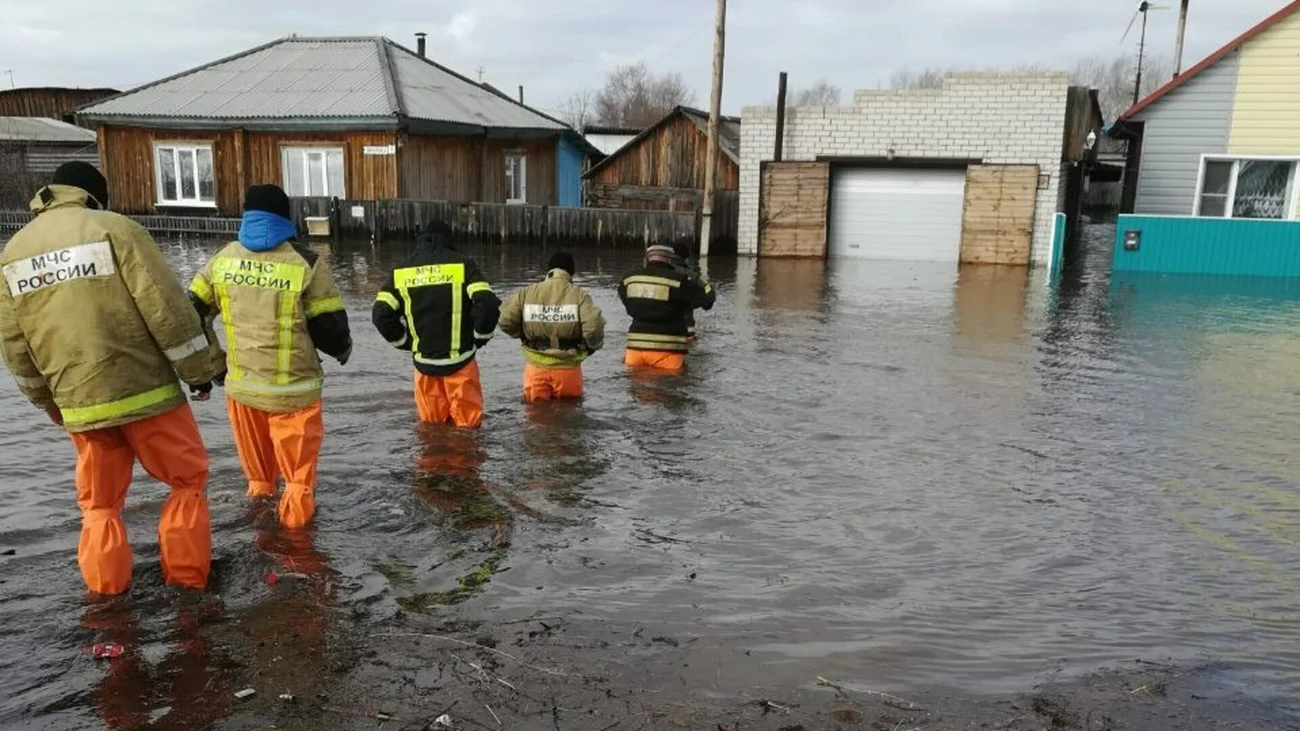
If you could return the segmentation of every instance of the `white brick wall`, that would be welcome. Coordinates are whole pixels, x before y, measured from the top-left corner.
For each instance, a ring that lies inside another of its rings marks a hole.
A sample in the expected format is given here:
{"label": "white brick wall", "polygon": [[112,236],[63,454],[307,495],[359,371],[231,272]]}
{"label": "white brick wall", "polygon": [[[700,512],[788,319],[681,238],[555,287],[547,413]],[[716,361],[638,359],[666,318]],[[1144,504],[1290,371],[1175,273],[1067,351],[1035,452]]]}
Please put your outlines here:
{"label": "white brick wall", "polygon": [[[1067,74],[1055,72],[979,73],[948,74],[942,89],[909,91],[871,90],[856,92],[853,107],[821,108],[792,108],[787,110],[783,157],[787,160],[814,160],[821,156],[884,157],[892,150],[896,157],[922,157],[979,158],[990,164],[1038,164],[1040,172],[1052,176],[1047,189],[1039,191],[1032,255],[1035,264],[1047,263],[1053,216],[1057,209],[1068,85]],[[776,107],[749,107],[742,111],[741,142],[739,253],[756,254],[760,162],[773,159]]]}

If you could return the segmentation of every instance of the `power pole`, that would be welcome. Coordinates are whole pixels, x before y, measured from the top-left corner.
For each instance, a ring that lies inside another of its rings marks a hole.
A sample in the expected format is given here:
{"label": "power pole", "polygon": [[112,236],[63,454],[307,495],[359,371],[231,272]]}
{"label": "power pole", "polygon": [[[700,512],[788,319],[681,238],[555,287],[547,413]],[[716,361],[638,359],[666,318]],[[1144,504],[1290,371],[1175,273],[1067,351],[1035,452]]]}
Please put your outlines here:
{"label": "power pole", "polygon": [[726,0],[717,0],[716,23],[710,113],[708,125],[708,142],[701,219],[699,257],[702,259],[708,256],[711,236],[711,222],[716,188],[715,173],[719,156],[719,128],[721,109],[725,44]]}
{"label": "power pole", "polygon": [[1176,45],[1173,76],[1178,77],[1182,71],[1182,67],[1185,38],[1189,7],[1189,0],[1182,0],[1181,5],[1176,40]]}

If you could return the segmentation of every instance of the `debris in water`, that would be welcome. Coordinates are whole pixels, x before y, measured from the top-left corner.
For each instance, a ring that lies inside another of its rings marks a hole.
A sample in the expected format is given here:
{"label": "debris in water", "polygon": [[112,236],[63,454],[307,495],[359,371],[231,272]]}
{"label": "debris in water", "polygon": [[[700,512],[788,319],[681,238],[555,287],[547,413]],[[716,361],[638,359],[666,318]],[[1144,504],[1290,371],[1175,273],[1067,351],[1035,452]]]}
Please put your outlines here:
{"label": "debris in water", "polygon": [[433,721],[435,726],[440,727],[450,728],[453,726],[453,722],[449,714],[443,714]]}
{"label": "debris in water", "polygon": [[279,583],[279,577],[277,573],[274,569],[270,569],[266,575],[265,579],[265,583],[269,585],[273,586]]}
{"label": "debris in water", "polygon": [[93,646],[92,651],[93,658],[98,659],[112,659],[120,657],[125,651],[122,645],[111,643],[105,644],[97,644]]}
{"label": "debris in water", "polygon": [[1,552],[0,551],[0,556],[16,556],[16,549],[7,549]]}
{"label": "debris in water", "polygon": [[279,698],[282,701],[290,703],[296,702],[296,697],[291,693],[287,692],[280,695]]}
{"label": "debris in water", "polygon": [[376,720],[383,721],[392,721],[396,720],[396,717],[390,714],[384,712],[380,712],[376,714]]}
{"label": "debris in water", "polygon": [[234,695],[236,699],[243,700],[252,697],[256,694],[256,690],[251,688],[247,688],[236,692]]}

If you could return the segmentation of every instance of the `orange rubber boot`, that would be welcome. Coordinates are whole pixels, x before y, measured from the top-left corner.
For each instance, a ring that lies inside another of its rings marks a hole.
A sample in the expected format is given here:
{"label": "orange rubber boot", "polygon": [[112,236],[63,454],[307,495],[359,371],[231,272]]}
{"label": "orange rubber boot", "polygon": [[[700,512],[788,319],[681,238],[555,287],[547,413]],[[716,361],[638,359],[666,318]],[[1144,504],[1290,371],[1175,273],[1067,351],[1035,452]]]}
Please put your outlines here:
{"label": "orange rubber boot", "polygon": [[679,352],[640,350],[628,348],[626,352],[625,359],[625,365],[633,367],[646,367],[669,371],[679,371],[684,368],[685,360],[685,354]]}
{"label": "orange rubber boot", "polygon": [[528,363],[525,366],[523,378],[524,400],[528,403],[561,399],[577,399],[583,397],[583,378],[581,366],[558,368],[550,368]]}
{"label": "orange rubber boot", "polygon": [[454,373],[444,376],[429,376],[415,371],[415,398],[421,422],[442,424],[450,421],[459,427],[473,428],[481,425],[483,414],[483,402],[479,364],[474,359]]}

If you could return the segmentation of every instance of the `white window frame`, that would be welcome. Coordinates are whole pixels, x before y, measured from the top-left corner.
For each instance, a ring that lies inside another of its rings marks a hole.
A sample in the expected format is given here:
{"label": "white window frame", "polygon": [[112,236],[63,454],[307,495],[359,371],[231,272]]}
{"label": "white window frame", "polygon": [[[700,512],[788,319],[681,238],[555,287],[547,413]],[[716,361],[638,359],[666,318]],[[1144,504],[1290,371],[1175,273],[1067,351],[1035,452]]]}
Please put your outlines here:
{"label": "white window frame", "polygon": [[[289,182],[287,178],[288,158],[290,151],[302,151],[302,179],[308,182],[310,175],[310,168],[308,156],[314,153],[321,155],[322,188],[326,191],[324,197],[346,199],[346,184],[347,164],[345,150],[341,145],[325,146],[281,145],[281,182],[284,190],[292,197],[323,197],[321,196],[295,196],[289,189]],[[343,189],[337,192],[330,190],[330,178],[328,166],[328,153],[338,152],[343,165],[341,177]]]}
{"label": "white window frame", "polygon": [[[179,141],[160,141],[153,144],[153,156],[152,165],[155,177],[156,207],[217,208],[217,167],[214,146],[211,142]],[[189,151],[194,155],[195,161],[194,171],[195,199],[181,198],[183,189],[181,182],[180,155],[181,151]],[[162,170],[159,164],[159,152],[165,149],[173,151],[173,169],[177,183],[177,199],[165,198]],[[212,201],[201,200],[201,182],[199,178],[198,151],[206,150],[212,158]]]}
{"label": "white window frame", "polygon": [[527,154],[523,151],[506,151],[505,156],[506,170],[509,171],[512,160],[518,159],[520,163],[518,172],[520,197],[516,198],[511,197],[510,184],[513,176],[506,176],[506,204],[527,204]]}
{"label": "white window frame", "polygon": [[1300,155],[1236,155],[1203,153],[1200,159],[1193,210],[1193,216],[1220,218],[1216,216],[1203,216],[1201,212],[1207,162],[1232,162],[1232,170],[1227,193],[1227,204],[1222,218],[1234,219],[1233,212],[1239,172],[1241,161],[1252,161],[1291,162],[1292,166],[1291,174],[1288,184],[1286,207],[1282,219],[1235,219],[1238,220],[1295,220],[1297,211],[1300,206]]}

